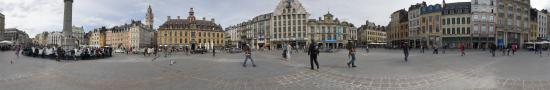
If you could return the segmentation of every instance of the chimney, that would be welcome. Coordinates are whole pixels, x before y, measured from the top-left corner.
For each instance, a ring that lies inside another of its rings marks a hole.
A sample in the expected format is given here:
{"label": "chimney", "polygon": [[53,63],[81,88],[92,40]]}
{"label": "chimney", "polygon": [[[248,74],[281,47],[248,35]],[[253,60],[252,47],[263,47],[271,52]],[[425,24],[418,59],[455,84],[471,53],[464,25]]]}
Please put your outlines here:
{"label": "chimney", "polygon": [[213,18],[212,17],[211,22],[215,22],[215,19]]}
{"label": "chimney", "polygon": [[180,16],[177,16],[177,19],[180,19]]}
{"label": "chimney", "polygon": [[201,19],[204,21],[206,21],[206,18],[204,17]]}
{"label": "chimney", "polygon": [[167,16],[167,20],[170,20],[171,18],[171,16]]}

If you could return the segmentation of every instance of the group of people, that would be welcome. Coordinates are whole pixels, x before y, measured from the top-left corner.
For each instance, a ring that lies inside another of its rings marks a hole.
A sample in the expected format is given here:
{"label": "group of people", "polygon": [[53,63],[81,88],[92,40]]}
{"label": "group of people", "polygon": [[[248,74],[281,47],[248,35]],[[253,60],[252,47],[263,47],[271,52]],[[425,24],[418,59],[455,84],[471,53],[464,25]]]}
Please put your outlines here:
{"label": "group of people", "polygon": [[[407,62],[408,62],[408,58],[410,49],[411,48],[407,42],[401,42],[401,46],[400,47],[402,48],[404,55],[404,61]],[[461,56],[465,56],[466,54],[465,50],[465,46],[464,43],[460,43],[457,48],[458,48],[458,49],[461,54]],[[434,52],[433,50],[433,54],[439,54],[439,47],[435,46],[433,46]],[[420,45],[421,53],[424,53],[424,45]],[[444,45],[443,48],[443,53],[445,53],[445,49],[449,48],[448,47],[448,45]]]}
{"label": "group of people", "polygon": [[47,58],[54,59],[58,61],[63,60],[84,60],[97,59],[109,57],[112,57],[112,53],[113,49],[108,47],[96,48],[80,48],[68,49],[64,49],[60,47],[43,47],[33,46],[31,47],[27,47],[23,49],[22,53],[25,55],[33,57]]}

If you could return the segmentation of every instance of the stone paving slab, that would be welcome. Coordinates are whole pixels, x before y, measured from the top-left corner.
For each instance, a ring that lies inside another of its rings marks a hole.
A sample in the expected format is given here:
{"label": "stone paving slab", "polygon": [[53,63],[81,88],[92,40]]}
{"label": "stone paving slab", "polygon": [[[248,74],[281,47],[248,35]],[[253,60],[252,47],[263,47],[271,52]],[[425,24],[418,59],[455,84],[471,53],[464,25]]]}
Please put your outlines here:
{"label": "stone paving slab", "polygon": [[[333,53],[322,53],[319,58],[321,70],[309,70],[309,62],[307,53],[301,52],[292,53],[290,61],[283,61],[280,55],[281,51],[255,51],[253,55],[258,67],[242,67],[243,55],[239,54],[218,53],[216,57],[212,57],[211,53],[187,56],[181,53],[177,53],[166,57],[162,55],[156,56],[149,56],[117,54],[112,58],[88,61],[65,61],[61,62],[29,57],[22,57],[14,64],[9,64],[9,60],[15,59],[12,52],[0,52],[0,79],[0,88],[8,90],[544,90],[550,88],[550,56],[542,56],[529,52],[523,51],[511,56],[504,56],[500,54],[496,57],[490,57],[488,51],[474,50],[468,50],[467,56],[460,56],[456,50],[448,50],[446,54],[418,53],[416,49],[411,51],[410,62],[403,62],[402,52],[398,50],[372,49],[370,53],[359,50],[357,63],[359,67],[355,68],[348,68],[345,64],[348,60],[346,49]],[[174,65],[170,65],[171,61],[176,61]]]}

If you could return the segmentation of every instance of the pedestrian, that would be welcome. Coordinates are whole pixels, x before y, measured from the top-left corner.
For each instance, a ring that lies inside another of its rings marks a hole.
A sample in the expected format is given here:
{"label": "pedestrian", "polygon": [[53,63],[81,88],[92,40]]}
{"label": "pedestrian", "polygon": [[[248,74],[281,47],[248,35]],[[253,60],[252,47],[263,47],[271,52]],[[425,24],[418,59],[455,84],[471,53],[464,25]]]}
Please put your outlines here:
{"label": "pedestrian", "polygon": [[433,49],[434,49],[433,54],[438,54],[439,53],[438,49],[439,51],[439,47],[435,45],[434,44]]}
{"label": "pedestrian", "polygon": [[494,58],[495,56],[495,55],[497,47],[493,42],[490,46],[490,53],[491,53]]}
{"label": "pedestrian", "polygon": [[[20,46],[22,45],[16,45],[15,50],[16,59],[18,60],[19,58],[19,54],[22,52],[20,52],[22,47]],[[14,64],[14,60],[11,60],[10,63],[13,64]]]}
{"label": "pedestrian", "polygon": [[448,49],[448,45],[447,44],[443,46],[443,48],[442,53],[445,54],[446,52],[447,47]]}
{"label": "pedestrian", "polygon": [[421,53],[424,53],[425,52],[424,45],[420,45],[421,51]]}
{"label": "pedestrian", "polygon": [[311,70],[315,70],[314,68],[315,64],[317,67],[317,71],[319,68],[319,66],[317,58],[319,54],[319,46],[321,45],[316,45],[313,41],[313,40],[311,41],[314,43],[310,44],[310,46],[308,50],[308,54],[310,57],[310,62]]}
{"label": "pedestrian", "polygon": [[213,53],[213,57],[217,56],[216,55],[216,49],[214,47],[212,51]]}
{"label": "pedestrian", "polygon": [[288,51],[288,49],[285,44],[283,47],[282,57],[283,55],[283,60],[288,61],[288,53],[287,55]]}
{"label": "pedestrian", "polygon": [[148,50],[145,48],[143,48],[143,52],[144,58],[147,54]]}
{"label": "pedestrian", "polygon": [[369,50],[369,46],[366,46],[366,52],[369,53],[370,51]]}
{"label": "pedestrian", "polygon": [[409,46],[404,42],[403,41],[401,47],[403,50],[405,58],[404,56],[405,63],[406,62],[408,62],[409,50]]}
{"label": "pedestrian", "polygon": [[348,68],[353,67],[357,67],[355,64],[356,57],[355,54],[356,50],[355,52],[355,47],[351,47],[347,50],[349,50],[348,56],[351,58],[349,62],[347,64]]}
{"label": "pedestrian", "polygon": [[251,56],[252,52],[251,51],[251,47],[250,49],[249,45],[243,45],[244,47],[243,46],[245,53],[245,59],[243,65],[243,67],[246,67],[246,63],[248,60],[249,58],[251,62],[254,68],[255,66],[256,68],[256,63],[255,65],[254,61]]}
{"label": "pedestrian", "polygon": [[188,47],[186,47],[186,51],[185,52],[187,56],[190,56],[190,48]]}
{"label": "pedestrian", "polygon": [[507,56],[510,56],[510,51],[511,53],[513,49],[513,45],[509,45],[508,48],[507,52]]}
{"label": "pedestrian", "polygon": [[517,44],[513,43],[511,47],[512,49],[512,55],[515,55],[515,53],[517,50]]}
{"label": "pedestrian", "polygon": [[287,45],[287,50],[286,54],[288,54],[286,56],[288,57],[286,57],[288,62],[291,58],[292,47],[289,43],[289,45]]}
{"label": "pedestrian", "polygon": [[459,47],[461,54],[461,56],[464,56],[465,54],[465,48],[464,43],[460,43]]}
{"label": "pedestrian", "polygon": [[541,45],[537,47],[537,53],[539,53],[539,56],[542,57],[543,48],[542,47],[544,46]]}

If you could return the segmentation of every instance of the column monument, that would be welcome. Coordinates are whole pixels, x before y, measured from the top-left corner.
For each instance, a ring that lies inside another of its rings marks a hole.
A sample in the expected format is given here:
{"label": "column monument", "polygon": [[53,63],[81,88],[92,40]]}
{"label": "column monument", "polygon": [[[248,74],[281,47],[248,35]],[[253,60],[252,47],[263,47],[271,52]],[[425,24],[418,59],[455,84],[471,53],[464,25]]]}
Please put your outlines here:
{"label": "column monument", "polygon": [[72,35],[72,6],[73,0],[64,0],[64,15],[63,32],[64,40],[62,49],[72,49],[76,47],[76,45],[74,41],[74,37]]}

